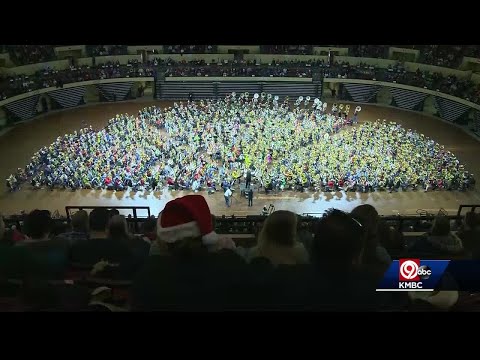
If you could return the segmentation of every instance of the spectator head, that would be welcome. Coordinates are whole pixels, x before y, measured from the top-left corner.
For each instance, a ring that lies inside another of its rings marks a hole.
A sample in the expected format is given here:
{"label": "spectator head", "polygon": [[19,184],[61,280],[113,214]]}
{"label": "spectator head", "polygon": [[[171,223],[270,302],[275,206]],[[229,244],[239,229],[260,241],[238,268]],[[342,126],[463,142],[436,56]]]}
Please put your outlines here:
{"label": "spectator head", "polygon": [[297,226],[297,215],[292,212],[283,210],[279,210],[274,212],[267,217],[265,221],[262,229],[259,235],[259,244],[266,244],[287,247],[293,246],[296,240]]}
{"label": "spectator head", "polygon": [[117,215],[120,215],[120,213],[118,209],[111,209],[109,210],[108,211],[108,217],[110,220],[113,216]]}
{"label": "spectator head", "polygon": [[479,213],[471,212],[467,212],[464,219],[464,225],[470,229],[474,229],[478,227],[480,224],[480,215]]}
{"label": "spectator head", "polygon": [[355,207],[350,214],[351,216],[362,224],[364,230],[365,236],[365,241],[362,262],[368,262],[375,261],[376,255],[376,249],[379,244],[377,235],[378,227],[378,219],[379,221],[378,213],[374,207],[368,204],[366,204]]}
{"label": "spectator head", "polygon": [[72,228],[73,231],[88,234],[89,230],[89,218],[88,213],[84,210],[80,210],[73,215],[71,220]]}
{"label": "spectator head", "polygon": [[92,211],[89,216],[89,221],[90,229],[91,231],[100,232],[105,232],[108,223],[109,217],[109,211],[105,208],[97,208],[93,210]]}
{"label": "spectator head", "polygon": [[141,230],[143,234],[149,234],[156,231],[156,223],[157,221],[155,217],[154,216],[150,216],[142,225],[142,230]]}
{"label": "spectator head", "polygon": [[404,248],[404,244],[403,233],[397,230],[386,222],[381,219],[378,224],[377,233],[377,237],[379,245],[383,246],[385,248],[390,249],[394,249],[399,250]]}
{"label": "spectator head", "polygon": [[353,264],[359,263],[364,245],[364,230],[362,225],[348,213],[335,209],[329,209],[317,223],[314,232],[314,239],[312,245],[312,251],[310,255],[312,262],[318,265],[323,264],[341,265],[349,267]]}
{"label": "spectator head", "polygon": [[366,204],[355,207],[350,214],[354,218],[359,221],[362,225],[364,229],[367,239],[376,237],[379,217],[377,210],[373,206],[368,204]]}
{"label": "spectator head", "polygon": [[445,236],[449,234],[450,232],[450,221],[446,216],[442,215],[437,215],[433,223],[431,233],[432,236]]}
{"label": "spectator head", "polygon": [[62,234],[68,231],[69,229],[68,223],[66,222],[60,222],[56,221],[58,222],[52,222],[52,224],[51,233],[52,237]]}
{"label": "spectator head", "polygon": [[200,195],[188,195],[183,197],[177,198],[167,203],[163,211],[159,214],[157,224],[157,241],[166,244],[173,255],[191,255],[205,250],[207,246],[217,244],[219,239],[213,228],[211,213],[208,205],[204,197]]}
{"label": "spectator head", "polygon": [[50,212],[43,210],[34,210],[27,215],[25,223],[26,233],[30,238],[35,239],[44,239],[48,238],[51,228],[52,223],[51,219]]}
{"label": "spectator head", "polygon": [[107,232],[109,237],[113,239],[125,239],[129,237],[128,228],[128,227],[125,216],[121,215],[114,215],[110,220],[108,226]]}

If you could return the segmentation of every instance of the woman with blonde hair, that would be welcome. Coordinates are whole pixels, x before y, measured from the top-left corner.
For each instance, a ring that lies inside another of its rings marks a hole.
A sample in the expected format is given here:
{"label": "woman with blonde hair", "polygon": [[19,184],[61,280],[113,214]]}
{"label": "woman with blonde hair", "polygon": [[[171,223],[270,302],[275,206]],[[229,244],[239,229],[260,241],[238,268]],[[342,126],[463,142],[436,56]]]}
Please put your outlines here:
{"label": "woman with blonde hair", "polygon": [[296,214],[292,212],[283,210],[279,210],[274,212],[267,217],[260,232],[258,242],[256,246],[245,252],[244,256],[249,262],[256,258],[262,257],[267,259],[274,265],[286,265],[305,264],[309,262],[308,258],[308,254],[303,244],[297,241],[297,224],[298,218]]}

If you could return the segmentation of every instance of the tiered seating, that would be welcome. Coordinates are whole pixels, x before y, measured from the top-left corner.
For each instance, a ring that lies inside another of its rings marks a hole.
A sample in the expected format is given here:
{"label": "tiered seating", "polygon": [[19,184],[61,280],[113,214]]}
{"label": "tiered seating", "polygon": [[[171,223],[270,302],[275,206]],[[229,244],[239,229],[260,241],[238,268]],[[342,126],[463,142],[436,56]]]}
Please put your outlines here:
{"label": "tiered seating", "polygon": [[263,86],[263,91],[267,93],[272,94],[279,96],[280,100],[284,100],[287,96],[291,99],[295,99],[301,96],[305,97],[309,96],[313,99],[317,94],[316,90],[316,85],[313,83],[290,83],[273,82],[271,83],[265,83]]}
{"label": "tiered seating", "polygon": [[[26,311],[30,310],[51,311],[80,310],[103,311],[126,311],[130,302],[135,280],[112,276],[115,272],[96,270],[97,266],[87,265],[72,262],[63,279],[34,282],[17,278],[3,278],[0,282],[0,310],[9,311]],[[403,232],[403,238],[395,247],[389,248],[386,243],[381,243],[387,250],[391,258],[450,259],[465,259],[466,253],[447,253],[412,251],[416,241],[423,241],[420,235],[436,217],[421,212],[416,216],[381,217],[380,221],[385,224],[391,233]],[[236,240],[239,254],[247,254],[258,246],[257,239],[261,243],[268,232],[263,231],[278,214],[274,212],[268,216],[228,217],[216,217],[214,231],[221,236],[229,235]],[[295,226],[298,230],[298,237],[307,249],[311,248],[311,243],[316,236],[316,229],[323,220],[304,214]],[[459,293],[455,306],[449,306],[450,311],[465,311],[478,308],[478,296],[472,296],[468,293]],[[414,311],[426,304],[408,301],[402,305],[398,302],[382,304],[380,309],[390,309]],[[7,228],[13,225],[18,226],[20,231],[28,231],[28,227],[23,229],[23,219],[28,224],[29,218],[25,219],[25,215],[7,217],[5,221]],[[251,271],[259,273],[255,277],[259,285],[269,277],[263,272],[261,263],[251,262]],[[457,215],[441,215],[450,219],[453,230],[465,231],[462,224],[459,228],[459,221],[463,219]],[[139,223],[146,222],[147,218],[134,218],[128,218],[129,222]],[[365,221],[360,212],[353,211],[359,221]],[[134,215],[147,208],[133,208]],[[462,206],[473,211],[480,206]],[[56,218],[55,222],[64,222],[66,218]],[[429,310],[438,310],[436,304]],[[67,211],[68,215],[74,208],[69,207]],[[370,225],[363,223],[367,230]],[[384,234],[379,235],[384,242]],[[285,278],[285,286],[290,286]],[[463,208],[461,207],[458,214],[462,213]],[[244,235],[255,235],[249,238]],[[293,272],[288,276],[294,276]]]}
{"label": "tiered seating", "polygon": [[189,98],[189,95],[191,92],[196,99],[211,99],[215,98],[214,84],[211,82],[168,82],[168,81],[163,84],[161,89],[162,99],[185,100]]}

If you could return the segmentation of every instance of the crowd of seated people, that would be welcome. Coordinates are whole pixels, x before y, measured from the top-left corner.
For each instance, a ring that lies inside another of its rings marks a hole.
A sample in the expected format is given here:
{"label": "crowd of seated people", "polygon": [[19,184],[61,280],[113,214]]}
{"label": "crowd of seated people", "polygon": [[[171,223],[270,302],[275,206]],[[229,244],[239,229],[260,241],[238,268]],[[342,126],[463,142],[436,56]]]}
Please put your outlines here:
{"label": "crowd of seated people", "polygon": [[448,94],[476,103],[480,103],[480,84],[476,84],[470,80],[461,79],[453,75],[444,76],[442,73],[432,73],[418,69],[414,72],[407,72],[401,63],[389,66],[385,69],[380,69],[377,67],[365,64],[351,65],[347,62],[335,62],[333,66],[324,69],[324,73],[325,77],[331,77],[372,80],[392,82],[424,88]]}
{"label": "crowd of seated people", "polygon": [[[38,150],[24,169],[19,169],[6,180],[10,191],[17,191],[22,184],[30,183],[33,189],[105,189],[111,191],[147,191],[165,187],[197,191],[207,190],[213,192],[242,181],[254,172],[254,181],[267,192],[272,191],[295,190],[332,191],[336,190],[366,192],[387,190],[391,192],[421,189],[427,191],[436,189],[465,191],[474,186],[475,180],[453,154],[424,135],[385,121],[367,122],[355,127],[349,127],[357,121],[357,110],[350,118],[349,109],[334,105],[331,111],[317,101],[309,106],[310,99],[297,99],[294,111],[286,101],[282,104],[266,93],[252,97],[245,93],[238,96],[232,94],[221,100],[196,103],[175,103],[172,109],[165,111],[155,107],[144,108],[135,115],[118,115],[110,120],[106,128],[96,131],[92,127],[59,137],[51,144]],[[208,136],[202,137],[191,131],[196,125],[210,129]],[[230,142],[232,137],[236,137],[238,142],[233,148]],[[283,119],[282,127],[278,127],[278,119]],[[192,114],[187,119],[182,115],[188,112]],[[219,113],[214,119],[208,114]],[[419,155],[412,159],[411,153]],[[165,129],[167,136],[160,130]]]}
{"label": "crowd of seated people", "polygon": [[212,76],[221,77],[301,77],[311,77],[312,73],[311,69],[304,67],[299,68],[265,67],[257,67],[213,66],[197,67],[168,67],[165,72],[165,77],[214,77]]}
{"label": "crowd of seated people", "polygon": [[420,87],[452,95],[476,103],[480,103],[480,84],[476,84],[470,80],[461,79],[453,75],[445,76],[440,73],[432,73],[418,69],[414,72],[407,72],[401,62],[384,69],[363,63],[352,65],[347,62],[336,61],[331,65],[322,60],[294,61],[279,61],[273,60],[267,64],[261,64],[255,60],[219,60],[214,58],[210,61],[201,60],[183,61],[176,61],[172,59],[160,59],[156,58],[143,64],[136,60],[130,60],[127,65],[120,65],[118,61],[114,63],[97,64],[91,67],[86,66],[76,67],[72,66],[68,69],[59,71],[47,68],[32,75],[20,74],[6,77],[0,81],[0,99],[5,99],[9,97],[41,88],[56,86],[58,82],[62,84],[85,80],[114,78],[119,77],[152,76],[155,70],[165,71],[165,77],[210,77],[214,76],[225,77],[312,77],[313,71],[320,71],[326,78],[331,77],[385,81]]}
{"label": "crowd of seated people", "polygon": [[116,62],[99,63],[94,66],[89,66],[85,65],[77,67],[71,66],[67,69],[63,70],[59,70],[48,68],[38,71],[31,75],[27,75],[21,74],[8,76],[4,78],[0,85],[1,96],[5,98],[43,88],[54,87],[62,87],[63,84],[92,80],[116,78],[133,77],[153,76],[154,68],[150,66],[133,61],[125,65],[120,65],[118,61]]}
{"label": "crowd of seated people", "polygon": [[454,68],[458,68],[462,59],[464,55],[464,47],[460,45],[426,45],[421,47],[420,54],[421,58],[420,62],[432,65],[443,67]]}
{"label": "crowd of seated people", "polygon": [[463,45],[464,49],[464,56],[468,57],[479,58],[480,58],[480,46],[476,45]]}
{"label": "crowd of seated people", "polygon": [[126,45],[98,45],[94,46],[92,45],[87,45],[86,47],[86,51],[89,56],[100,56],[121,55],[125,55],[128,53]]}
{"label": "crowd of seated people", "polygon": [[[448,218],[440,213],[426,232],[412,244],[407,244],[401,234],[386,223],[371,205],[360,205],[349,213],[334,209],[329,210],[320,218],[311,221],[308,227],[304,227],[299,216],[289,211],[275,211],[259,223],[261,229],[256,244],[252,247],[238,246],[229,235],[217,234],[210,210],[204,198],[198,195],[188,195],[168,202],[158,218],[150,218],[144,224],[139,235],[133,235],[128,229],[126,219],[115,210],[97,208],[89,214],[82,209],[73,215],[70,224],[54,228],[49,211],[35,210],[28,214],[20,237],[0,219],[0,269],[3,276],[0,280],[0,309],[5,310],[136,311],[167,310],[266,310],[375,311],[458,310],[462,294],[451,289],[440,291],[445,301],[440,301],[436,292],[420,298],[409,293],[380,293],[375,290],[394,257],[413,258],[429,253],[434,257],[461,259],[480,259],[480,213],[468,212],[458,231],[452,234]],[[122,299],[112,297],[121,283],[127,287]]]}
{"label": "crowd of seated people", "polygon": [[311,55],[313,52],[313,45],[265,45],[261,47],[262,53],[271,54],[297,55]]}
{"label": "crowd of seated people", "polygon": [[169,54],[186,54],[207,53],[214,53],[216,50],[216,46],[208,45],[164,45],[164,53]]}
{"label": "crowd of seated people", "polygon": [[11,61],[17,65],[23,65],[46,62],[57,59],[54,50],[54,46],[50,45],[7,45]]}
{"label": "crowd of seated people", "polygon": [[355,57],[376,58],[388,58],[388,51],[389,45],[354,45],[349,47],[349,55]]}

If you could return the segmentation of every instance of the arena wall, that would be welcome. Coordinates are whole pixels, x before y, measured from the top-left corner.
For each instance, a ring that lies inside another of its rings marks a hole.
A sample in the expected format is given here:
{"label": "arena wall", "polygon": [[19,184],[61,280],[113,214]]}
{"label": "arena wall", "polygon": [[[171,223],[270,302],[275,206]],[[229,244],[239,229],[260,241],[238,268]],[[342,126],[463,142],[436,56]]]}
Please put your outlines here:
{"label": "arena wall", "polygon": [[160,54],[164,53],[163,52],[163,45],[142,45],[140,46],[128,46],[127,49],[128,54],[132,54],[134,55],[138,54],[139,51],[154,51]]}
{"label": "arena wall", "polygon": [[229,50],[247,50],[251,54],[259,54],[260,52],[260,46],[256,45],[219,45],[217,48],[218,53],[222,53],[227,54],[229,53]]}
{"label": "arena wall", "polygon": [[55,47],[54,50],[57,56],[65,58],[69,56],[78,57],[86,56],[86,45],[75,45],[71,46],[67,46]]}
{"label": "arena wall", "polygon": [[316,55],[322,55],[322,53],[327,53],[326,56],[328,53],[330,51],[336,52],[341,56],[348,56],[349,49],[348,48],[332,47],[313,47],[313,54]]}
{"label": "arena wall", "polygon": [[211,63],[213,59],[217,63],[224,60],[233,61],[235,56],[232,54],[186,54],[182,55],[178,54],[148,54],[148,60],[152,61],[156,58],[162,59],[164,60],[171,59],[175,61],[197,61],[202,60],[207,63]]}
{"label": "arena wall", "polygon": [[461,66],[460,64],[460,69],[465,70],[470,70],[474,72],[480,72],[480,59],[476,58],[468,57],[464,57]]}
{"label": "arena wall", "polygon": [[32,64],[27,65],[8,68],[6,67],[1,69],[3,74],[9,76],[7,75],[24,74],[29,75],[33,74],[38,71],[48,68],[59,70],[63,70],[69,67],[69,60],[57,60],[48,62]]}
{"label": "arena wall", "polygon": [[[333,88],[337,88],[337,95],[342,86],[357,88],[361,91],[373,92],[368,99],[360,97],[352,101],[361,103],[370,102],[399,107],[405,109],[429,113],[451,122],[466,123],[471,119],[475,121],[475,128],[480,132],[480,106],[469,101],[436,91],[400,84],[368,80],[352,79],[325,78],[323,84],[324,90]],[[61,89],[53,88],[46,88],[15,96],[0,102],[0,106],[4,112],[10,111],[15,110],[22,112],[23,120],[34,118],[43,95],[45,94],[49,100],[49,110],[51,106],[50,93],[56,92],[56,96],[67,97],[59,100],[69,102],[65,107],[79,106],[69,101],[68,96],[79,96],[77,92],[82,91],[83,100],[79,105],[100,102],[97,86],[104,85],[122,88],[121,83],[131,84],[130,88],[134,98],[139,84],[150,85],[154,83],[154,77],[146,78],[124,78],[96,80],[67,84]],[[252,84],[256,84],[251,93],[265,89],[275,89],[270,92],[275,92],[279,84],[292,84],[292,92],[289,97],[298,96],[298,90],[303,88],[299,84],[311,84],[310,95],[321,96],[322,92],[316,88],[322,84],[314,81],[310,78],[291,78],[257,77],[242,78],[236,77],[184,77],[180,78],[170,77],[163,82],[159,81],[156,85],[162,88],[162,84],[183,84],[182,99],[189,94],[188,83],[211,84],[211,97],[215,98],[223,96],[232,90],[238,92]],[[287,96],[289,87],[281,88],[282,96]],[[416,103],[414,108],[409,107],[411,97]],[[26,114],[23,108],[33,106],[32,110]],[[72,89],[71,95],[64,89]],[[237,85],[243,82],[244,86]],[[233,84],[231,89],[228,84]],[[478,80],[478,74],[474,77]],[[176,92],[172,90],[172,94]]]}
{"label": "arena wall", "polygon": [[5,67],[10,67],[14,66],[13,62],[11,61],[10,56],[8,53],[4,53],[0,54],[0,68]]}
{"label": "arena wall", "polygon": [[433,73],[437,72],[442,74],[443,76],[447,76],[452,75],[462,79],[470,79],[471,75],[471,71],[466,71],[458,70],[450,68],[446,68],[437,66],[411,62],[405,62],[403,65],[408,72],[415,72],[418,68],[422,71],[427,71]]}
{"label": "arena wall", "polygon": [[271,54],[247,54],[242,57],[248,61],[248,60],[252,61],[253,60],[261,64],[270,64],[274,60],[278,62],[281,61],[314,61],[319,60],[328,61],[328,56],[312,55],[293,55]]}
{"label": "arena wall", "polygon": [[393,57],[395,53],[412,54],[414,57],[417,62],[420,56],[420,51],[416,49],[411,49],[394,47],[390,47],[389,50],[389,58],[391,58]]}
{"label": "arena wall", "polygon": [[129,63],[127,62],[131,60],[136,60],[140,62],[142,62],[142,56],[140,55],[116,55],[114,56],[96,56],[95,59],[95,63],[98,64],[104,64],[108,62],[116,62],[118,61],[121,65],[125,65]]}
{"label": "arena wall", "polygon": [[336,55],[335,60],[341,62],[347,62],[352,65],[356,65],[361,63],[365,63],[369,65],[374,66],[381,68],[386,68],[390,65],[394,65],[398,62],[394,60],[383,59],[377,58],[364,58],[360,57],[344,56],[337,56]]}

